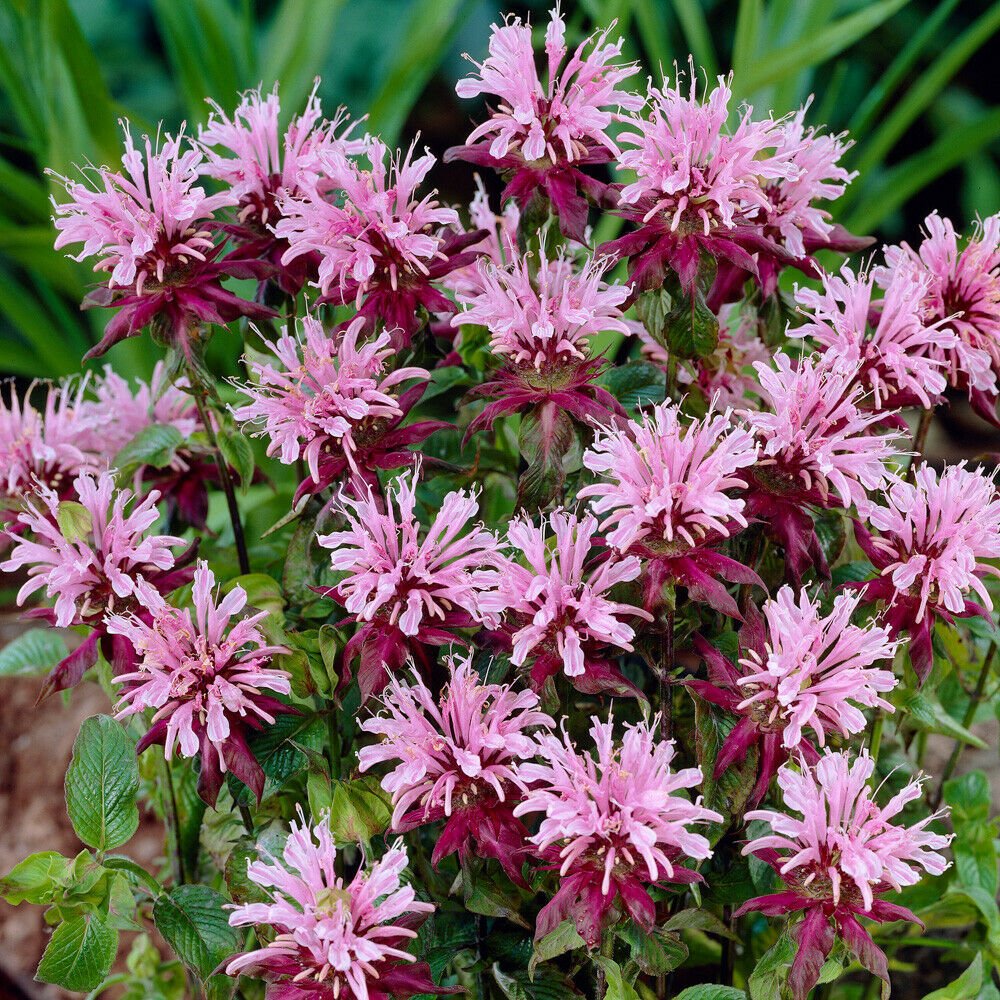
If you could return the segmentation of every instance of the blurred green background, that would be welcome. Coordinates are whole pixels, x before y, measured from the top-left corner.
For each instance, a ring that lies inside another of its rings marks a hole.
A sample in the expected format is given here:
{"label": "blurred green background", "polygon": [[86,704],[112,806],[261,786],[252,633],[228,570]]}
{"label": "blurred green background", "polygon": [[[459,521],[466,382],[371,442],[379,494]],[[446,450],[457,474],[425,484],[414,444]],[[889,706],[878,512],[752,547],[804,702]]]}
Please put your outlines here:
{"label": "blurred green background", "polygon": [[[136,131],[175,130],[186,120],[191,131],[206,115],[205,95],[231,108],[242,89],[279,80],[285,116],[299,109],[318,74],[327,112],[344,103],[390,142],[408,141],[417,131],[435,154],[464,139],[482,108],[455,98],[454,82],[467,71],[461,53],[483,58],[492,22],[509,9],[544,27],[547,4],[501,6],[476,0],[0,0],[0,373],[24,377],[71,374],[107,319],[107,313],[80,314],[77,305],[93,277],[89,269],[53,252],[45,166],[66,174],[78,163],[118,163],[120,116],[133,120]],[[838,222],[885,240],[914,237],[923,217],[935,206],[965,228],[971,218],[1000,210],[1000,106],[995,105],[1000,4],[974,0],[569,0],[562,5],[573,41],[617,17],[629,56],[656,74],[691,54],[711,74],[733,68],[735,94],[760,110],[791,111],[814,92],[810,122],[850,131],[858,144],[848,153],[848,165],[862,172],[836,210]],[[468,201],[473,171],[465,165],[439,165],[435,180],[446,200]],[[117,347],[108,358],[123,372],[149,370],[151,348],[145,338]]]}

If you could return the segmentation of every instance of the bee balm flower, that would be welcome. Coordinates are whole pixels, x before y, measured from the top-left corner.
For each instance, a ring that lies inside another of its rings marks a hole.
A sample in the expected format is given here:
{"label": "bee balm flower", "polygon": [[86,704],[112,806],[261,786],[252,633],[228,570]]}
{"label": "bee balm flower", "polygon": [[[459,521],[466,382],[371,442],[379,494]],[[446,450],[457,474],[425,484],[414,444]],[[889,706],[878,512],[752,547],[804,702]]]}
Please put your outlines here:
{"label": "bee balm flower", "polygon": [[657,742],[648,723],[626,727],[620,745],[613,739],[612,724],[594,719],[590,730],[597,756],[579,751],[564,732],[561,738],[548,733],[537,738],[540,763],[522,763],[518,773],[531,790],[514,814],[541,813],[543,817],[537,834],[530,839],[542,857],[560,872],[560,888],[539,914],[535,932],[538,941],[566,919],[573,919],[578,931],[591,948],[597,944],[613,903],[619,896],[626,911],[640,925],[650,930],[655,918],[654,904],[645,887],[662,882],[694,882],[700,877],[680,864],[681,858],[707,859],[712,853],[707,839],[689,828],[723,820],[720,815],[685,797],[681,790],[699,785],[702,776],[698,767],[675,772],[670,767],[675,751],[672,742]]}
{"label": "bee balm flower", "polygon": [[804,909],[805,915],[796,931],[798,949],[788,980],[795,1000],[804,1000],[818,980],[820,970],[833,946],[836,932],[864,967],[889,983],[886,958],[857,918],[861,916],[879,922],[901,920],[920,922],[907,908],[875,897],[919,882],[919,868],[938,876],[949,866],[938,852],[949,844],[951,837],[937,834],[926,828],[946,812],[935,813],[908,827],[894,821],[908,803],[921,798],[921,781],[909,782],[885,807],[878,806],[869,783],[875,764],[866,752],[852,762],[846,754],[828,751],[811,767],[801,760],[798,769],[786,764],[777,774],[787,811],[761,810],[747,812],[746,819],[767,821],[773,832],[752,840],[743,849],[743,854],[755,854],[774,868],[787,887],[783,892],[748,900],[733,916],[757,910],[773,917]]}
{"label": "bee balm flower", "polygon": [[379,861],[361,867],[349,883],[336,874],[336,849],[326,820],[308,827],[300,810],[298,824],[294,820],[280,860],[264,853],[264,859],[248,863],[248,878],[263,890],[269,901],[233,906],[229,921],[235,927],[268,927],[278,932],[273,940],[258,949],[230,958],[225,973],[263,979],[274,986],[267,991],[291,1000],[403,1000],[416,994],[443,994],[457,991],[434,986],[428,967],[405,949],[416,934],[415,926],[434,910],[433,904],[417,901],[414,889],[401,880],[409,859],[401,842],[391,847]]}
{"label": "bee balm flower", "polygon": [[358,755],[361,772],[384,762],[398,762],[382,780],[382,788],[393,796],[392,829],[402,833],[424,824],[447,820],[434,846],[433,864],[457,851],[463,862],[470,853],[497,859],[512,880],[523,883],[520,869],[528,830],[511,813],[526,791],[517,771],[518,762],[533,757],[537,748],[528,731],[552,726],[552,719],[538,708],[538,697],[530,691],[516,693],[509,688],[480,681],[469,655],[467,659],[450,658],[448,683],[436,699],[416,673],[408,684],[393,676],[383,696],[384,712],[362,723],[363,731],[382,736],[380,743],[362,748]]}
{"label": "bee balm flower", "polygon": [[273,655],[289,652],[283,647],[267,645],[259,624],[269,614],[265,611],[233,620],[247,604],[247,592],[237,584],[220,602],[213,595],[215,576],[204,561],[195,570],[192,598],[194,611],[172,607],[153,588],[140,584],[141,612],[107,616],[108,632],[126,637],[138,653],[138,669],[113,678],[122,688],[116,718],[126,718],[149,709],[154,711],[150,728],[137,745],[137,754],[152,744],[162,744],[168,761],[177,750],[183,758],[200,757],[199,795],[214,807],[226,771],[230,771],[261,799],[266,776],[247,743],[247,734],[274,723],[276,714],[294,711],[285,704],[261,691],[290,694],[289,674],[269,665]]}

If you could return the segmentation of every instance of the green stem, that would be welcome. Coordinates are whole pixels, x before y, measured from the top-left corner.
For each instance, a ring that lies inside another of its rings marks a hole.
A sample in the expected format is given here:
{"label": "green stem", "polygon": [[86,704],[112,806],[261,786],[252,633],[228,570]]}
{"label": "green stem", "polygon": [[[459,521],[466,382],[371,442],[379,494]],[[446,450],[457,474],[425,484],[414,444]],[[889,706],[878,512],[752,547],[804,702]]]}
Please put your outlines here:
{"label": "green stem", "polygon": [[877,763],[879,756],[884,724],[884,715],[880,712],[876,717],[871,732],[871,736],[869,744],[869,752],[873,761]]}
{"label": "green stem", "polygon": [[664,627],[661,638],[660,661],[658,675],[658,688],[660,719],[660,740],[669,740],[672,735],[672,690],[670,682],[674,666],[675,595],[671,593],[668,600]]}
{"label": "green stem", "polygon": [[[596,975],[596,981],[595,1000],[605,1000],[607,992],[607,976],[603,964],[597,964]],[[613,940],[610,930],[605,930],[602,936],[599,955],[603,958],[611,959],[613,956]]]}
{"label": "green stem", "polygon": [[164,790],[163,803],[167,832],[171,875],[175,885],[186,884],[186,875],[183,854],[178,807],[170,762],[164,758],[160,761],[162,765]]}
{"label": "green stem", "polygon": [[906,472],[906,480],[911,483],[914,481],[916,467],[923,459],[926,442],[935,412],[932,407],[921,411],[918,425],[913,438],[912,447],[913,454]]}

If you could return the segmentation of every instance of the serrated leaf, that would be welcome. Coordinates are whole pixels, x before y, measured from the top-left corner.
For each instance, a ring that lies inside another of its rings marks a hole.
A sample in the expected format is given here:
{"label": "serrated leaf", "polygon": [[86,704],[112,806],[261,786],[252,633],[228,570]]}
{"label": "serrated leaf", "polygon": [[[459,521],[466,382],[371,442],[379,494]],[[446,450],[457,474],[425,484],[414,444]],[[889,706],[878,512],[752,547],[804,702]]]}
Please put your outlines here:
{"label": "serrated leaf", "polygon": [[534,945],[533,952],[528,965],[529,976],[533,975],[535,969],[539,963],[547,961],[584,946],[585,942],[576,930],[574,922],[566,919],[552,931]]}
{"label": "serrated leaf", "polygon": [[649,934],[630,920],[616,927],[616,934],[630,946],[630,959],[647,975],[663,975],[679,967],[688,958],[688,948],[676,934],[667,933],[664,929],[656,928]]}
{"label": "serrated leaf", "polygon": [[463,867],[462,879],[465,908],[471,912],[493,917],[502,917],[524,928],[530,927],[521,914],[521,900],[514,886],[505,879],[501,884],[489,870],[481,870],[473,875]]}
{"label": "serrated leaf", "polygon": [[5,876],[0,880],[0,896],[8,903],[15,906],[24,901],[37,905],[50,902],[55,892],[64,884],[70,873],[72,862],[54,850],[34,854],[20,862]]}
{"label": "serrated leaf", "polygon": [[[322,748],[325,737],[325,727],[322,720],[314,716],[284,714],[278,716],[274,724],[255,734],[249,741],[250,749],[259,762],[273,788],[280,787],[295,775],[301,773],[308,766],[308,758],[303,749],[318,750]],[[231,779],[231,787],[237,804],[250,804],[252,793],[235,779]]]}
{"label": "serrated leaf", "polygon": [[127,475],[142,466],[151,466],[155,468],[164,468],[170,465],[178,449],[184,442],[184,437],[177,427],[167,424],[153,424],[143,429],[122,447],[113,459],[112,466],[122,475]]}
{"label": "serrated leaf", "polygon": [[109,716],[100,715],[85,720],[74,744],[72,758],[65,781],[67,811],[76,833],[85,844],[99,851],[114,849],[129,840],[138,828],[139,816],[135,800],[139,785],[139,774],[134,742],[122,727]]}
{"label": "serrated leaf", "polygon": [[708,307],[701,293],[695,287],[689,295],[675,301],[673,309],[665,321],[665,338],[668,354],[675,358],[696,359],[707,357],[717,348],[719,337],[719,319]]}
{"label": "serrated leaf", "polygon": [[237,430],[229,433],[219,432],[217,436],[219,448],[225,461],[236,473],[240,487],[245,492],[251,483],[254,473],[255,461],[252,447],[248,438]]}
{"label": "serrated leaf", "polygon": [[600,384],[610,392],[626,410],[634,410],[640,407],[660,403],[665,398],[666,384],[666,376],[664,370],[651,362],[639,360],[609,368],[600,378]]}
{"label": "serrated leaf", "polygon": [[268,612],[279,619],[283,618],[285,602],[280,584],[272,577],[263,573],[252,573],[239,576],[227,582],[223,589],[226,594],[239,585],[246,593],[248,607]]}
{"label": "serrated leaf", "polygon": [[240,949],[242,936],[239,930],[229,925],[227,913],[223,908],[229,900],[206,885],[180,885],[156,900],[153,910],[154,921],[159,932],[182,961],[203,979],[207,979],[224,960]]}
{"label": "serrated leaf", "polygon": [[744,991],[733,987],[717,984],[700,984],[684,989],[681,993],[677,994],[675,1000],[746,1000],[746,995]]}
{"label": "serrated leaf", "polygon": [[36,979],[76,992],[88,991],[97,987],[109,972],[117,951],[118,933],[107,926],[95,913],[72,918],[60,924],[51,937],[43,955],[36,974]]}
{"label": "serrated leaf", "polygon": [[388,794],[383,791],[374,774],[348,781],[337,781],[333,783],[330,823],[337,844],[368,843],[373,837],[388,830],[393,808]]}
{"label": "serrated leaf", "polygon": [[72,543],[82,540],[90,536],[93,528],[93,521],[89,510],[79,502],[66,500],[59,503],[57,511],[57,521],[60,532],[66,540]]}
{"label": "serrated leaf", "polygon": [[22,633],[0,650],[0,677],[27,676],[36,676],[46,673],[66,656],[67,650],[61,632],[51,628],[32,628]]}
{"label": "serrated leaf", "polygon": [[491,972],[505,1000],[566,1000],[571,997],[577,997],[581,995],[563,975],[554,969],[545,968],[538,970],[534,978],[529,978],[527,971],[522,970],[509,974],[502,970],[497,962],[493,964]]}
{"label": "serrated leaf", "polygon": [[518,439],[519,451],[529,466],[519,478],[517,504],[528,511],[545,507],[561,492],[567,473],[579,467],[582,452],[577,431],[572,419],[565,411],[550,404],[544,404],[522,418]]}
{"label": "serrated leaf", "polygon": [[899,694],[898,707],[911,715],[913,720],[923,729],[948,736],[980,749],[985,749],[987,745],[983,740],[949,715],[940,702],[927,691],[904,690]]}
{"label": "serrated leaf", "polygon": [[613,959],[602,956],[595,956],[592,961],[604,971],[607,987],[604,1000],[639,1000],[639,996],[635,989],[626,979],[620,967]]}
{"label": "serrated leaf", "polygon": [[789,967],[796,953],[796,944],[785,931],[778,940],[762,957],[749,977],[748,987],[751,1000],[780,1000],[782,985],[787,978]]}

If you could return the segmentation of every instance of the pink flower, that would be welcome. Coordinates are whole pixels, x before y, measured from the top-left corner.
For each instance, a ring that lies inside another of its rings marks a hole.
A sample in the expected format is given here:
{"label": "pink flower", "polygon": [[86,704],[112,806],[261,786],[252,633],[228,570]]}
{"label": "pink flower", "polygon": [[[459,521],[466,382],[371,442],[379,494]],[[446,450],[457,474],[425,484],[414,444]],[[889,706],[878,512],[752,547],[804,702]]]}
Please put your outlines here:
{"label": "pink flower", "polygon": [[483,606],[483,594],[495,587],[503,561],[496,535],[479,525],[468,528],[479,509],[476,495],[457,490],[447,494],[429,527],[423,533],[416,515],[416,474],[403,474],[387,487],[384,503],[370,491],[358,498],[341,494],[334,508],[346,521],[345,528],[317,538],[320,544],[330,549],[332,567],[347,576],[329,592],[362,627],[344,649],[345,663],[349,664],[357,652],[361,655],[360,683],[364,700],[381,689],[409,651],[422,663],[426,662],[425,644],[440,645],[456,641],[450,629],[468,627],[490,620]]}
{"label": "pink flower", "polygon": [[353,303],[370,328],[379,319],[387,330],[396,331],[396,346],[407,343],[420,326],[419,309],[432,313],[453,313],[455,305],[433,285],[449,272],[474,260],[474,255],[460,252],[482,239],[480,232],[460,234],[441,231],[458,223],[458,213],[437,203],[433,191],[420,198],[416,192],[436,161],[429,152],[414,160],[414,145],[405,153],[391,154],[382,142],[371,137],[366,144],[366,156],[372,168],[367,170],[337,154],[322,152],[317,157],[326,170],[337,173],[342,196],[329,198],[324,185],[301,181],[301,193],[284,198],[278,205],[283,215],[273,230],[290,245],[280,260],[285,266],[305,254],[319,254],[318,285],[325,300],[346,304]]}
{"label": "pink flower", "polygon": [[790,151],[782,148],[781,123],[771,120],[753,121],[750,107],[742,111],[735,130],[729,131],[731,80],[721,77],[707,98],[698,99],[696,71],[690,63],[688,95],[682,93],[682,74],[678,73],[674,87],[649,88],[648,112],[630,117],[618,140],[625,149],[618,161],[618,169],[634,171],[635,179],[620,189],[620,213],[639,228],[603,247],[603,252],[630,259],[630,277],[640,291],[662,285],[666,265],[675,271],[685,292],[693,288],[701,252],[729,261],[756,276],[758,272],[753,253],[782,255],[781,249],[760,231],[769,203],[762,187],[765,183],[799,176]]}
{"label": "pink flower", "polygon": [[[606,647],[632,652],[635,632],[626,620],[633,616],[650,622],[652,616],[641,608],[615,601],[607,595],[614,586],[637,579],[642,568],[639,559],[633,556],[606,559],[587,564],[597,530],[597,519],[590,514],[582,518],[557,510],[537,527],[527,519],[515,519],[507,530],[507,545],[521,556],[528,566],[512,561],[501,576],[496,590],[484,597],[484,607],[503,615],[512,646],[511,662],[519,667],[532,660],[531,684],[539,689],[546,678],[562,671],[581,691],[610,690],[620,693],[637,693],[616,667]],[[551,549],[546,540],[547,528],[555,535],[555,545]]]}
{"label": "pink flower", "polygon": [[213,595],[215,576],[203,560],[195,571],[192,598],[194,612],[169,605],[155,589],[141,582],[137,592],[141,607],[131,613],[108,615],[107,630],[128,639],[139,657],[138,668],[113,679],[123,687],[116,718],[126,718],[149,709],[154,711],[150,727],[137,746],[137,753],[154,744],[163,744],[166,759],[171,760],[176,749],[183,758],[200,756],[199,795],[214,806],[226,771],[230,771],[261,799],[266,776],[247,743],[247,733],[274,724],[276,714],[295,711],[262,691],[290,694],[289,674],[268,665],[274,655],[289,652],[284,647],[268,645],[259,625],[267,616],[266,610],[232,621],[247,605],[247,592],[236,584],[220,602]]}
{"label": "pink flower", "polygon": [[[319,321],[307,315],[300,323],[298,337],[285,333],[271,346],[277,365],[254,360],[249,363],[255,382],[239,389],[249,402],[233,410],[235,417],[257,435],[269,438],[267,452],[288,466],[304,458],[311,475],[310,493],[327,487],[338,477],[348,472],[357,489],[359,481],[378,486],[375,469],[396,467],[408,460],[404,444],[418,441],[442,425],[432,420],[400,431],[394,430],[425,389],[429,373],[420,367],[388,368],[394,353],[387,331],[366,341],[363,336],[365,321],[359,316],[337,335],[329,335]],[[420,379],[419,391],[397,396],[401,384]]]}
{"label": "pink flower", "polygon": [[947,811],[937,812],[909,826],[893,822],[907,804],[921,798],[921,780],[910,782],[883,808],[876,803],[869,781],[874,771],[874,762],[865,751],[852,762],[846,753],[827,751],[813,767],[800,760],[798,770],[787,764],[777,773],[787,812],[759,810],[746,813],[746,820],[764,820],[773,831],[746,844],[742,853],[758,855],[775,869],[788,887],[784,892],[749,900],[733,916],[757,910],[769,915],[784,915],[799,910],[807,911],[797,930],[798,951],[788,980],[795,1000],[804,1000],[819,978],[819,972],[832,947],[836,931],[865,968],[889,982],[886,958],[856,918],[862,916],[876,921],[919,920],[905,908],[875,897],[892,890],[898,891],[919,881],[919,868],[939,876],[949,865],[938,851],[948,846],[951,838],[926,829]]}
{"label": "pink flower", "polygon": [[479,72],[458,82],[457,95],[465,99],[486,95],[498,99],[490,117],[471,132],[466,145],[449,150],[446,159],[460,158],[512,174],[500,202],[513,199],[524,209],[532,194],[540,187],[556,210],[564,234],[582,242],[587,216],[586,194],[597,201],[603,196],[605,185],[579,170],[580,166],[611,161],[621,152],[607,131],[623,110],[636,111],[644,105],[642,97],[623,88],[622,83],[639,72],[637,64],[615,64],[624,43],[607,41],[614,25],[585,39],[566,62],[565,25],[558,4],[551,12],[545,39],[547,81],[544,85],[536,65],[530,25],[510,16],[502,26],[493,24],[488,56],[481,64],[471,60]]}
{"label": "pink flower", "polygon": [[790,337],[809,337],[824,349],[824,360],[831,367],[844,364],[871,396],[875,411],[918,404],[926,409],[936,404],[948,384],[938,355],[956,342],[950,330],[942,328],[943,321],[927,323],[921,304],[926,292],[926,279],[912,270],[898,270],[887,284],[883,298],[874,298],[877,286],[873,275],[857,275],[845,264],[838,275],[823,273],[821,290],[797,287],[795,297],[805,317],[805,324],[788,330]]}
{"label": "pink flower", "polygon": [[263,318],[274,315],[271,310],[241,299],[221,286],[224,276],[249,277],[260,269],[234,255],[218,260],[224,243],[216,240],[211,229],[217,210],[236,203],[231,191],[210,195],[198,184],[203,161],[200,151],[186,146],[183,131],[175,137],[165,136],[157,150],[147,136],[144,140],[145,154],[136,148],[126,122],[122,173],[104,167],[97,169],[95,187],[54,174],[69,196],[67,203],[54,202],[57,250],[74,243],[84,245],[74,260],[98,257],[95,270],[109,273],[109,282],[90,296],[85,304],[122,307],[108,325],[103,340],[85,357],[99,356],[120,339],[136,334],[155,317],[162,317],[168,336],[184,344],[191,325],[198,322],[224,324],[243,314]]}
{"label": "pink flower", "polygon": [[953,223],[933,213],[924,222],[928,235],[916,250],[905,244],[885,249],[887,267],[875,272],[880,283],[888,284],[899,270],[912,270],[927,284],[922,303],[928,325],[945,322],[958,338],[952,342],[938,344],[930,355],[941,363],[952,385],[967,389],[974,406],[986,419],[996,423],[997,378],[1000,374],[1000,215],[991,216],[978,225],[964,248],[960,249]]}
{"label": "pink flower", "polygon": [[703,779],[699,768],[672,772],[673,743],[655,741],[652,727],[642,722],[626,727],[620,745],[612,739],[612,722],[602,723],[595,717],[590,730],[597,756],[579,751],[566,734],[538,736],[538,763],[521,763],[518,773],[531,790],[514,812],[519,816],[531,813],[544,814],[537,834],[531,839],[539,853],[560,871],[560,889],[538,916],[535,939],[541,939],[565,919],[573,919],[581,936],[592,947],[599,941],[601,929],[617,896],[630,916],[648,930],[655,919],[654,905],[644,886],[662,882],[693,882],[700,876],[679,864],[681,857],[703,860],[712,855],[708,839],[688,828],[723,820],[719,814],[687,799],[679,790],[697,786]]}
{"label": "pink flower", "polygon": [[417,900],[415,890],[401,879],[408,863],[406,850],[399,841],[378,861],[361,867],[349,883],[336,873],[336,850],[326,816],[310,829],[299,809],[299,823],[292,822],[281,861],[260,848],[264,860],[248,862],[248,877],[264,891],[269,901],[234,906],[229,919],[234,927],[270,927],[278,933],[259,949],[233,957],[226,966],[227,976],[245,975],[269,981],[285,1000],[402,1000],[417,993],[451,993],[456,991],[434,986],[429,968],[406,950],[407,943],[418,935],[414,927],[435,909],[433,904]]}
{"label": "pink flower", "polygon": [[[886,620],[893,632],[908,631],[911,662],[920,680],[925,679],[933,663],[931,635],[936,618],[952,621],[952,616],[991,615],[992,600],[982,577],[999,573],[988,561],[1000,557],[1000,501],[994,477],[960,464],[947,467],[940,475],[925,463],[916,470],[913,483],[897,481],[880,495],[880,502],[867,504],[860,510],[866,524],[855,521],[855,536],[880,575],[875,579],[857,585],[869,600],[882,600],[887,604]],[[877,535],[870,534],[869,527],[877,530]]]}
{"label": "pink flower", "polygon": [[552,719],[538,708],[538,697],[530,691],[514,692],[510,688],[481,681],[469,655],[465,660],[448,657],[449,680],[437,699],[414,671],[410,684],[392,676],[382,699],[385,712],[363,722],[362,731],[382,736],[381,742],[359,750],[360,771],[388,762],[398,763],[382,780],[382,788],[393,796],[392,829],[403,833],[424,824],[448,820],[436,841],[431,861],[435,864],[457,850],[463,862],[470,854],[495,858],[513,880],[522,883],[521,868],[527,831],[511,812],[527,791],[517,772],[517,763],[535,756],[536,746],[528,730],[552,727]]}

